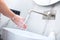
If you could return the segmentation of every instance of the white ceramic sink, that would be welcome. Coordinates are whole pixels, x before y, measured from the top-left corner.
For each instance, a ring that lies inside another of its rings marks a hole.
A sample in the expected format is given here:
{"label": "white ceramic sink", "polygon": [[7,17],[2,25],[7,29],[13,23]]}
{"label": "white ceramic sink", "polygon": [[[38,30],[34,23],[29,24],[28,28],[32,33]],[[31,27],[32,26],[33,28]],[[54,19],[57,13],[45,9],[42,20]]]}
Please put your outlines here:
{"label": "white ceramic sink", "polygon": [[[22,30],[18,29],[8,28],[3,28],[3,31],[2,36],[3,40],[52,40],[50,39],[51,37],[49,39],[49,37],[38,34],[27,31]],[[52,39],[54,38],[53,36]]]}

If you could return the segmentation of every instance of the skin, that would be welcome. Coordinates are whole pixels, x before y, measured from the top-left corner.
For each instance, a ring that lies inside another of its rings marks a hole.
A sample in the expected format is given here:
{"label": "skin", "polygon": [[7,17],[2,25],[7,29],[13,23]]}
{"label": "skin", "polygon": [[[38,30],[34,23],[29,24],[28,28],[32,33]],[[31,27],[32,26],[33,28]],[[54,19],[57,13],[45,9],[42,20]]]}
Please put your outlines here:
{"label": "skin", "polygon": [[19,27],[25,29],[26,29],[27,25],[24,23],[24,19],[20,16],[17,15],[12,12],[4,1],[5,0],[0,0],[0,13],[9,18]]}

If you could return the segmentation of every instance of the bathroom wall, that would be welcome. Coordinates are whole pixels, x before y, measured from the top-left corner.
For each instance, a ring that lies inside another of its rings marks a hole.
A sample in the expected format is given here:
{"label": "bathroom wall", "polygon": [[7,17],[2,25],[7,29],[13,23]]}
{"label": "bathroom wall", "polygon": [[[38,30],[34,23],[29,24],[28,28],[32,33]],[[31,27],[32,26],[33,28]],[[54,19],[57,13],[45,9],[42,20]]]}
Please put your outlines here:
{"label": "bathroom wall", "polygon": [[[59,16],[60,18],[60,7],[59,9],[60,5],[59,6],[60,3],[59,3],[55,5],[57,6],[53,8],[55,9],[53,10],[56,10],[56,19],[54,20],[46,21],[48,20],[43,20],[42,16],[43,17],[44,16],[34,13],[33,11],[32,13],[28,21],[27,20],[28,28],[27,30],[33,32],[40,34],[45,35],[47,36],[50,32],[54,31],[56,34],[56,36],[57,40],[60,40],[60,30],[59,32],[60,28],[60,24],[59,26],[60,22],[59,20],[60,20]],[[14,9],[21,11],[21,15],[19,15],[25,18],[28,14],[31,9],[35,10],[39,12],[43,12],[51,9],[51,6],[47,7],[43,7],[39,5],[37,5],[31,0],[5,0],[7,4],[9,7],[9,8]],[[8,23],[7,27],[16,28],[17,28],[17,24],[16,26],[10,19],[9,25]],[[7,21],[8,19],[6,16],[5,18],[2,14],[2,22],[1,20],[2,24],[5,23],[3,21]],[[4,18],[3,19],[3,17],[4,17]],[[47,26],[47,24],[48,24],[48,25]]]}

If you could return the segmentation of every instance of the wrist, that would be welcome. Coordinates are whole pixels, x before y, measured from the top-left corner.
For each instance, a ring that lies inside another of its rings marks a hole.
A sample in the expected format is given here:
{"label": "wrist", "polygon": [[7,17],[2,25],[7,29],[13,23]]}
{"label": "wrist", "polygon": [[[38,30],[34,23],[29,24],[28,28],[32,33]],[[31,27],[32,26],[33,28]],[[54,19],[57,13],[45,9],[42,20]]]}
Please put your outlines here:
{"label": "wrist", "polygon": [[16,16],[17,15],[13,15],[11,18],[11,20],[15,20]]}

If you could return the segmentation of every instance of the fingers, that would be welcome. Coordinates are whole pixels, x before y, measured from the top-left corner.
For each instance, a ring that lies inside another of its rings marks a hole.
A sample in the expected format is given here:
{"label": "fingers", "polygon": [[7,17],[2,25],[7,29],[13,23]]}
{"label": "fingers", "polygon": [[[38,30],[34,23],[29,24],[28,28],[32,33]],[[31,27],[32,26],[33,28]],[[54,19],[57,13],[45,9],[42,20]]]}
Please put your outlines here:
{"label": "fingers", "polygon": [[21,21],[18,25],[20,26],[17,26],[23,29],[26,29],[27,27],[27,25],[23,22],[21,25]]}
{"label": "fingers", "polygon": [[23,28],[26,29],[27,27],[26,23],[25,25],[24,23]]}

